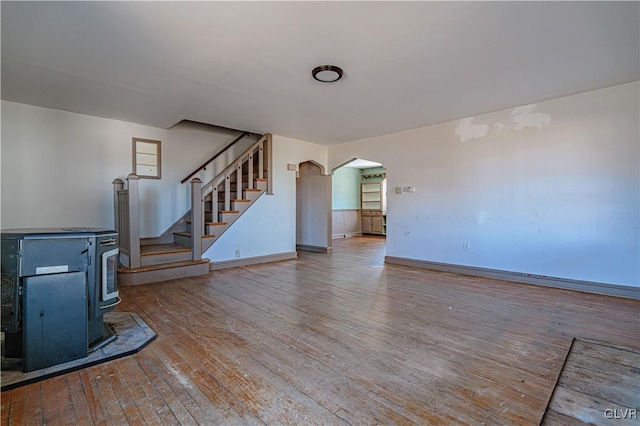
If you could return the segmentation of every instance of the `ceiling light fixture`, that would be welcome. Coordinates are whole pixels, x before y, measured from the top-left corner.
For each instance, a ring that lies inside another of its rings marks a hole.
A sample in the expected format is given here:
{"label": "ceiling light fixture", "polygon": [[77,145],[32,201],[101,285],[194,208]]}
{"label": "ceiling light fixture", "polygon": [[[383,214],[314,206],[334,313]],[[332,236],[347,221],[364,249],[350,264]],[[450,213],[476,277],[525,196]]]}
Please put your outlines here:
{"label": "ceiling light fixture", "polygon": [[322,65],[313,69],[312,74],[313,78],[320,82],[329,83],[336,82],[342,78],[343,74],[343,70],[337,66],[331,65]]}

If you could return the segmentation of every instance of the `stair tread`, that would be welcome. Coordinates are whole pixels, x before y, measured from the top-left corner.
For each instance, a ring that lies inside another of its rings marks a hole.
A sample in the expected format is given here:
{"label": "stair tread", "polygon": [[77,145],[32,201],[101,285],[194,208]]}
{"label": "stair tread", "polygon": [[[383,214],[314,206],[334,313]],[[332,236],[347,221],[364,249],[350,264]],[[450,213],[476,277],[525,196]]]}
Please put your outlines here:
{"label": "stair tread", "polygon": [[[178,235],[186,237],[191,237],[191,233],[189,232],[174,232],[174,235]],[[211,234],[210,234],[208,235],[203,235],[200,237],[205,238],[213,238],[216,236]]]}
{"label": "stair tread", "polygon": [[128,268],[121,265],[118,269],[118,273],[135,273],[166,269],[187,266],[196,265],[211,262],[206,257],[205,259],[184,261],[164,263],[155,265],[143,266],[136,268]]}
{"label": "stair tread", "polygon": [[240,213],[239,211],[235,210],[223,210],[225,211],[221,211],[218,213],[229,214],[236,214]]}
{"label": "stair tread", "polygon": [[247,199],[234,199],[231,201],[236,202],[251,202],[251,200]]}
{"label": "stair tread", "polygon": [[166,254],[186,252],[190,252],[191,248],[179,244],[173,243],[164,244],[142,245],[140,248],[140,252],[141,256],[146,256]]}
{"label": "stair tread", "polygon": [[261,192],[264,190],[253,188],[246,188],[243,190],[250,192]]}
{"label": "stair tread", "polygon": [[204,224],[211,226],[221,226],[226,225],[229,223],[225,222],[207,222]]}

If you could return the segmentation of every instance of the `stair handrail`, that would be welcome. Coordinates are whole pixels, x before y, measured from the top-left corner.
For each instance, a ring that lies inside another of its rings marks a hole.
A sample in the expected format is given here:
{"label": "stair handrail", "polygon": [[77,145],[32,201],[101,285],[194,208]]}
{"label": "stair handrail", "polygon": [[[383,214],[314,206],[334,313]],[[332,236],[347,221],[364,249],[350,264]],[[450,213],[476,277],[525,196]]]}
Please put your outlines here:
{"label": "stair handrail", "polygon": [[[272,195],[272,174],[271,153],[272,135],[268,133],[263,135],[250,147],[241,154],[216,176],[203,185],[199,179],[192,180],[192,235],[193,237],[195,229],[204,229],[204,205],[202,201],[211,190],[212,194],[212,216],[217,218],[218,210],[217,201],[218,203],[217,186],[225,180],[225,210],[229,210],[230,198],[230,178],[233,173],[238,173],[237,177],[238,185],[236,189],[236,195],[239,199],[242,192],[241,177],[243,164],[248,160],[249,176],[253,176],[253,160],[254,152],[257,152],[258,158],[258,179],[263,179],[267,180],[267,187],[266,192]],[[192,248],[196,247],[197,239],[192,237],[192,244]],[[249,178],[248,188],[253,188],[253,182]],[[267,176],[263,175],[266,167]],[[199,210],[194,216],[195,209]],[[198,197],[195,192],[199,190]],[[267,158],[265,158],[265,150],[267,154]],[[193,219],[198,216],[197,220]]]}
{"label": "stair handrail", "polygon": [[253,134],[245,131],[239,136],[226,146],[220,151],[214,155],[200,166],[183,179],[181,180],[181,184],[183,184],[189,180],[193,176],[202,170],[206,168],[206,166],[216,159],[234,145],[244,137]]}
{"label": "stair handrail", "polygon": [[237,164],[241,162],[243,163],[249,157],[249,153],[256,150],[267,138],[267,134],[265,134],[246,150],[235,159],[229,163],[229,165],[214,177],[202,186],[202,194],[206,196],[207,189],[211,187],[215,184],[219,184],[225,176],[229,174],[237,168]]}

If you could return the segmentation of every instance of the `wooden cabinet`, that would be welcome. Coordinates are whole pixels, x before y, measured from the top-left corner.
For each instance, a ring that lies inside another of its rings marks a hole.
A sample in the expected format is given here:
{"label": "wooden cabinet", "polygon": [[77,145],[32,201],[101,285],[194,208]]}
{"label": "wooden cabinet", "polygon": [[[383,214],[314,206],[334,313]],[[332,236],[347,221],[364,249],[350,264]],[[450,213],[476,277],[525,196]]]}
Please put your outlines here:
{"label": "wooden cabinet", "polygon": [[372,219],[370,215],[370,212],[364,212],[363,210],[361,219],[362,223],[362,233],[372,233]]}
{"label": "wooden cabinet", "polygon": [[363,181],[361,185],[361,228],[363,234],[371,234],[386,235],[386,179],[382,178],[377,181]]}
{"label": "wooden cabinet", "polygon": [[372,216],[371,219],[371,232],[377,234],[384,234],[383,219],[384,218],[380,215],[381,216]]}
{"label": "wooden cabinet", "polygon": [[378,234],[382,235],[386,234],[386,216],[383,215],[381,210],[362,210],[361,215],[362,233],[371,234]]}

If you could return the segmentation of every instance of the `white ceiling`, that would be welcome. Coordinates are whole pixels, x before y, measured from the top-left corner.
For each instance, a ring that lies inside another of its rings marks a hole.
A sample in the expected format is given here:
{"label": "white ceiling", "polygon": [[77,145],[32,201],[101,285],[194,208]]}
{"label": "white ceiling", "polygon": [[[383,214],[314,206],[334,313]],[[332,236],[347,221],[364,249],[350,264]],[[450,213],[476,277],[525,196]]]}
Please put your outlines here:
{"label": "white ceiling", "polygon": [[[629,82],[640,79],[640,2],[140,2],[2,2],[2,99],[167,128],[184,119],[260,133],[267,132],[327,145],[376,136]],[[336,64],[345,70],[344,79],[331,85],[312,80],[311,69],[321,64]]]}

